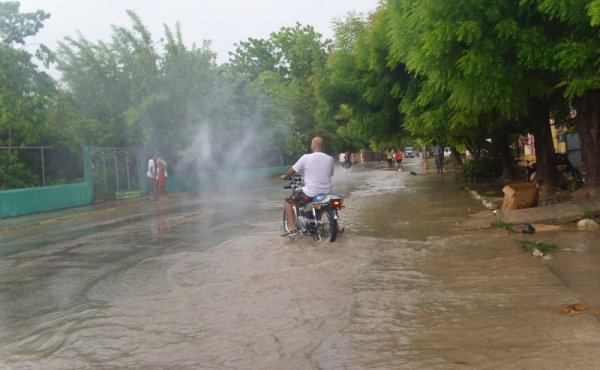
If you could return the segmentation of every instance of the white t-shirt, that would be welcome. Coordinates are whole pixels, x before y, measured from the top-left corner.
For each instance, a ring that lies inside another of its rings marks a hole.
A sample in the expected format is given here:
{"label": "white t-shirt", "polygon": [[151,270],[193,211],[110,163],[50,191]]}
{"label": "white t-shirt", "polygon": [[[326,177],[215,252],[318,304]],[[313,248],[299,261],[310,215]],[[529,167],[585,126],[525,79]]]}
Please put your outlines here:
{"label": "white t-shirt", "polygon": [[151,158],[148,162],[148,168],[147,177],[154,178],[156,178],[156,174],[155,161],[152,159]]}
{"label": "white t-shirt", "polygon": [[345,153],[341,153],[339,156],[339,162],[345,162]]}
{"label": "white t-shirt", "polygon": [[298,173],[303,172],[304,174],[305,185],[303,190],[306,195],[313,197],[319,194],[325,194],[332,191],[332,186],[331,177],[334,173],[334,169],[335,165],[334,160],[331,156],[321,152],[315,152],[313,153],[304,155],[291,167]]}

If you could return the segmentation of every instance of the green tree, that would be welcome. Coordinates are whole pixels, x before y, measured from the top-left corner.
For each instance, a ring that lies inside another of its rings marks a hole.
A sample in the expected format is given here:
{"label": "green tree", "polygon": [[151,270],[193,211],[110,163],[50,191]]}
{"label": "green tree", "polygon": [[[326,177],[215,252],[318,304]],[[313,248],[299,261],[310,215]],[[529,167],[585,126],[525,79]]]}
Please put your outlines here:
{"label": "green tree", "polygon": [[557,75],[551,70],[553,40],[547,37],[563,29],[557,22],[543,18],[531,3],[514,0],[501,0],[489,2],[458,1],[454,2],[403,0],[389,0],[389,9],[393,14],[390,29],[391,61],[406,63],[408,70],[424,80],[412,101],[418,105],[422,121],[431,126],[446,126],[452,134],[471,129],[490,133],[495,139],[505,161],[505,174],[507,174],[509,153],[506,136],[513,130],[520,131],[529,127],[536,136],[536,152],[541,170],[539,181],[553,186],[558,182],[549,125],[551,113],[558,104],[567,102],[556,93]]}
{"label": "green tree", "polygon": [[[276,129],[276,145],[285,155],[296,157],[308,150],[312,136],[323,135],[328,143],[328,150],[332,149],[330,137],[332,136],[331,127],[324,125],[315,116],[317,105],[314,88],[314,82],[318,75],[324,71],[326,65],[327,53],[330,47],[330,40],[322,41],[322,35],[316,32],[313,27],[297,24],[293,27],[285,27],[271,34],[268,40],[251,39],[238,44],[235,52],[230,53],[229,67],[239,76],[247,81],[245,88],[255,89],[261,94],[259,99],[261,114],[266,114],[267,126]],[[286,137],[285,143],[280,141]]]}
{"label": "green tree", "polygon": [[387,13],[380,11],[372,15],[369,24],[367,19],[350,12],[344,20],[336,19],[334,29],[337,48],[330,54],[327,74],[319,80],[317,95],[321,100],[320,115],[324,120],[335,120],[340,127],[338,132],[345,137],[369,143],[370,147],[377,150],[398,146],[406,134],[403,125],[403,117],[397,108],[407,90],[410,79],[402,63],[391,67],[388,63],[389,49],[387,41]]}
{"label": "green tree", "polygon": [[600,59],[600,43],[598,36],[600,21],[600,1],[578,0],[559,1],[555,0],[539,0],[534,2],[546,18],[559,20],[565,31],[555,35],[557,41],[554,52],[555,62],[552,66],[560,71],[561,76],[558,84],[560,88],[564,90],[564,96],[570,100],[577,113],[578,130],[581,134],[582,155],[587,175],[585,187],[598,189],[600,185],[600,72],[597,67]]}
{"label": "green tree", "polygon": [[203,97],[207,94],[215,74],[214,54],[210,49],[210,43],[206,42],[198,49],[194,44],[189,51],[184,44],[178,23],[174,32],[165,25],[164,55],[159,53],[157,43],[135,12],[127,11],[133,25],[132,29],[113,26],[113,34],[111,43],[101,42],[93,44],[80,35],[77,39],[65,38],[57,50],[58,67],[76,108],[81,114],[75,124],[82,128],[84,142],[89,145],[109,147],[134,147],[163,152],[174,163],[182,154],[182,150],[192,143],[196,124],[194,110],[209,105]]}
{"label": "green tree", "polygon": [[[0,2],[0,69],[2,73],[0,77],[0,144],[11,148],[42,145],[43,128],[48,114],[48,107],[51,103],[56,90],[53,79],[44,72],[39,71],[32,55],[24,49],[27,37],[35,35],[43,27],[43,23],[51,15],[40,10],[30,13],[19,13],[19,2]],[[30,186],[37,186],[41,184],[40,174],[34,174],[26,163],[21,160],[19,152],[2,150],[0,154],[0,189]],[[36,57],[46,65],[52,60],[52,54],[42,44],[35,53]]]}

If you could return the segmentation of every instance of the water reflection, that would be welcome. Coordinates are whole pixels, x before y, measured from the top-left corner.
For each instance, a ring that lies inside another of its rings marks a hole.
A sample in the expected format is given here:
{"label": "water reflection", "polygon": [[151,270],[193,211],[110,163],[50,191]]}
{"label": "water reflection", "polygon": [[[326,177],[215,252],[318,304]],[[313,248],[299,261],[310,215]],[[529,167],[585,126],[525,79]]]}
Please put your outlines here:
{"label": "water reflection", "polygon": [[170,227],[168,216],[169,216],[169,208],[165,206],[161,207],[157,213],[157,217],[154,218],[152,223],[150,227],[151,231],[152,239],[155,240],[159,238],[159,235],[163,237],[169,233]]}

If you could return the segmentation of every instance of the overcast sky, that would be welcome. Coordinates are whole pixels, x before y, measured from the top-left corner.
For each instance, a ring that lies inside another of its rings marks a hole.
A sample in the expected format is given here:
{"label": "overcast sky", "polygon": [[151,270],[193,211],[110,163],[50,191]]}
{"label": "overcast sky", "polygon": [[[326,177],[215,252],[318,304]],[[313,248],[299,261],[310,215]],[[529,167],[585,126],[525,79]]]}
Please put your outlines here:
{"label": "overcast sky", "polygon": [[52,15],[44,23],[44,28],[34,37],[28,38],[27,43],[42,43],[54,50],[58,42],[66,36],[75,36],[79,30],[87,40],[94,42],[98,40],[109,41],[112,34],[111,25],[131,28],[131,23],[126,13],[126,9],[134,10],[152,34],[153,38],[157,40],[164,36],[163,24],[168,25],[173,31],[178,20],[181,25],[182,35],[186,45],[190,46],[194,43],[200,47],[204,39],[212,42],[211,50],[217,53],[218,64],[228,61],[228,51],[234,51],[234,44],[252,38],[267,38],[271,32],[278,31],[281,27],[294,26],[296,22],[313,27],[327,38],[332,38],[331,22],[335,18],[344,17],[348,11],[353,10],[366,14],[374,10],[378,4],[379,0],[20,0],[20,12],[31,12],[40,9]]}

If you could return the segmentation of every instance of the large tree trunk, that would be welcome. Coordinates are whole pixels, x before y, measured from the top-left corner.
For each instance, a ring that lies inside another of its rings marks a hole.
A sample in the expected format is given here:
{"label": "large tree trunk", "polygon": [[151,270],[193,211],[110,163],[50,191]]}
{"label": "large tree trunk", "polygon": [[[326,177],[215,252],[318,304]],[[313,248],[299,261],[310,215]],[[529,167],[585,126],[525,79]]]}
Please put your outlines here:
{"label": "large tree trunk", "polygon": [[583,188],[591,188],[600,189],[600,90],[595,90],[585,95],[583,98],[574,100],[573,104],[577,114],[582,151],[582,158],[584,163],[586,175],[586,182]]}
{"label": "large tree trunk", "polygon": [[535,138],[535,151],[537,167],[536,176],[536,180],[541,188],[554,187],[559,187],[559,178],[556,163],[556,158],[550,124],[550,111],[546,105],[545,103],[532,103],[531,108],[531,116],[530,114],[532,132]]}
{"label": "large tree trunk", "polygon": [[461,166],[463,162],[462,158],[461,153],[457,152],[456,148],[455,147],[451,147],[451,157],[453,169],[455,169],[460,166]]}
{"label": "large tree trunk", "polygon": [[512,155],[510,147],[508,141],[508,130],[498,130],[494,135],[492,140],[494,144],[494,150],[497,155],[500,155],[502,166],[503,171],[501,176],[498,180],[507,181],[512,180],[516,178],[516,174],[512,160]]}

